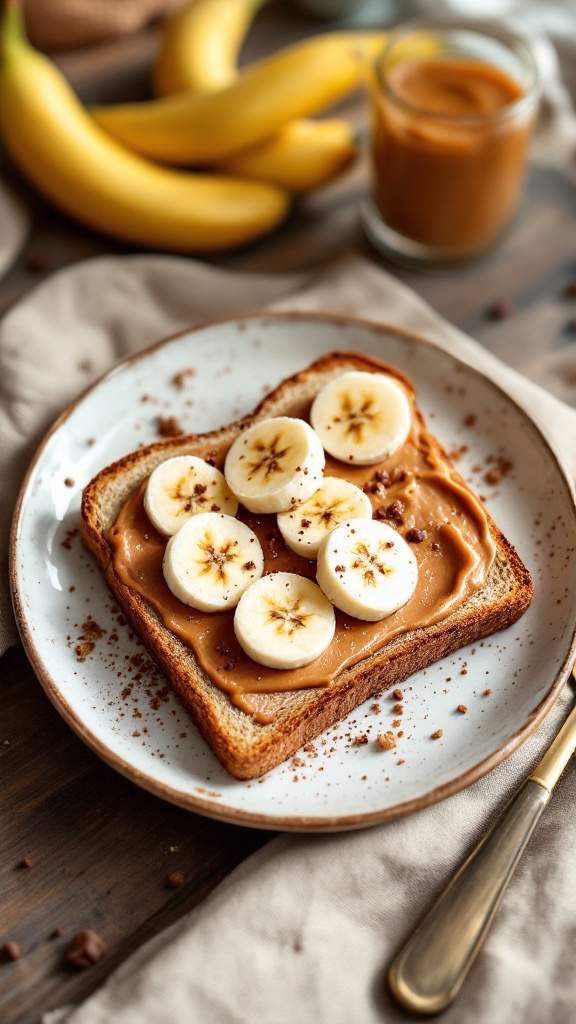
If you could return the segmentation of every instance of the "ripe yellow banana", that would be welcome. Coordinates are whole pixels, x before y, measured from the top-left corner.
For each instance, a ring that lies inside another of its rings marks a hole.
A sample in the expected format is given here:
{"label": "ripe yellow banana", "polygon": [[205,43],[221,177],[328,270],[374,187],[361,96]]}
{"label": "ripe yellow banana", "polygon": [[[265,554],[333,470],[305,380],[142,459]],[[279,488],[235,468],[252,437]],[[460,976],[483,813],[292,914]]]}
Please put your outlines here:
{"label": "ripe yellow banana", "polygon": [[358,151],[353,127],[346,120],[337,118],[316,121],[301,119],[291,121],[280,129],[274,136],[215,165],[219,172],[257,180],[267,181],[295,193],[307,193],[325,184],[344,170],[356,156]]}
{"label": "ripe yellow banana", "polygon": [[[153,72],[154,87],[157,95],[168,95],[184,91],[213,92],[229,85],[238,78],[237,60],[239,49],[253,17],[264,0],[190,0],[192,1],[167,22]],[[318,122],[302,119],[289,122],[271,137],[214,166],[222,173],[271,182],[298,194],[311,191],[329,182],[350,164],[358,152],[352,127],[343,119],[334,119]]]}
{"label": "ripe yellow banana", "polygon": [[150,247],[182,251],[212,251],[242,244],[272,230],[286,215],[289,203],[287,193],[273,186],[230,178],[186,173],[159,167],[124,149],[93,122],[55,66],[30,46],[24,36],[19,0],[6,0],[2,24],[2,65],[0,69],[0,132],[10,156],[29,179],[61,209],[91,227],[127,241]]}
{"label": "ripe yellow banana", "polygon": [[240,73],[237,81],[225,89],[209,94],[183,93],[144,103],[97,108],[93,113],[101,126],[126,145],[149,158],[179,165],[210,164],[236,153],[272,135],[288,121],[313,114],[338,101],[360,82],[368,62],[378,53],[384,42],[384,33],[341,32],[319,35],[286,48],[249,66]]}
{"label": "ripe yellow banana", "polygon": [[266,0],[192,0],[169,20],[164,29],[160,46],[153,68],[153,85],[156,95],[163,96],[185,91],[210,92],[225,88],[237,78],[237,60],[239,51],[248,29],[257,11]]}

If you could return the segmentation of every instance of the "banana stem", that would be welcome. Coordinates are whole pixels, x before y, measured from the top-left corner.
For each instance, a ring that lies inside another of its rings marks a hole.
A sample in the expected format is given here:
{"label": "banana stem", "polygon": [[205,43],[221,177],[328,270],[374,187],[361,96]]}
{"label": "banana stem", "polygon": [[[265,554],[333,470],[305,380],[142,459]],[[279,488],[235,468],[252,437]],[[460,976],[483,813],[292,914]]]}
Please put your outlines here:
{"label": "banana stem", "polygon": [[3,0],[3,6],[1,14],[1,53],[4,58],[8,48],[17,45],[26,45],[27,41],[24,23],[21,0]]}

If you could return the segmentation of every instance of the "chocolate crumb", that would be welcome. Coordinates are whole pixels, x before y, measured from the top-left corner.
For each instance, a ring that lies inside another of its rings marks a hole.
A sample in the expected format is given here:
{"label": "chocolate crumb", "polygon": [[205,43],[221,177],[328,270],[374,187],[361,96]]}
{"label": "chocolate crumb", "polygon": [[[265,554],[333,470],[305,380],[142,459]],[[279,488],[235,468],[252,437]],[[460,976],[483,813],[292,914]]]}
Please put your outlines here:
{"label": "chocolate crumb", "polygon": [[173,416],[167,417],[158,416],[157,421],[157,428],[160,436],[167,438],[172,438],[182,435],[184,431],[177,418]]}
{"label": "chocolate crumb", "polygon": [[23,868],[28,869],[32,867],[33,863],[32,859],[28,857],[24,857],[19,865]]}
{"label": "chocolate crumb", "polygon": [[5,961],[10,961],[12,962],[17,960],[21,957],[23,952],[22,947],[18,942],[11,940],[3,945],[1,949],[2,959]]}
{"label": "chocolate crumb", "polygon": [[175,889],[181,887],[184,883],[184,874],[180,871],[175,871],[168,875],[166,880],[166,884],[169,889]]}
{"label": "chocolate crumb", "polygon": [[106,945],[98,934],[91,929],[81,929],[73,937],[64,955],[65,962],[73,968],[83,969],[99,962],[104,956],[106,952]]}
{"label": "chocolate crumb", "polygon": [[502,471],[496,468],[491,468],[485,475],[485,479],[488,484],[495,485],[499,483],[502,478]]}
{"label": "chocolate crumb", "polygon": [[514,305],[510,298],[501,297],[492,302],[488,308],[487,313],[490,320],[502,320],[510,316],[514,311]]}
{"label": "chocolate crumb", "polygon": [[407,531],[406,536],[406,540],[410,543],[419,543],[423,542],[426,538],[426,531],[418,529],[412,528]]}
{"label": "chocolate crumb", "polygon": [[381,519],[390,520],[395,522],[399,525],[402,525],[404,521],[403,517],[404,507],[403,503],[401,501],[397,500],[384,507],[379,507],[376,511],[376,518]]}
{"label": "chocolate crumb", "polygon": [[49,258],[46,254],[36,251],[31,251],[26,255],[25,265],[27,272],[34,274],[39,274],[47,272],[50,267],[50,262]]}
{"label": "chocolate crumb", "polygon": [[432,734],[431,738],[434,739],[439,739],[441,738],[443,734],[443,730],[442,729],[438,729]]}

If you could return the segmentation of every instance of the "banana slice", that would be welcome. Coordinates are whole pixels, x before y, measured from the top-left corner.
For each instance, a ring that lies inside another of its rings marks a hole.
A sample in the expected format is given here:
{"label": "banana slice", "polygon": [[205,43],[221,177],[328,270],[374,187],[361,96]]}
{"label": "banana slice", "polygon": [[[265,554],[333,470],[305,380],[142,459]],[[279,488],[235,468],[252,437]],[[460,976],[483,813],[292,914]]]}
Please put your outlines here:
{"label": "banana slice", "polygon": [[387,459],[406,439],[410,430],[412,414],[408,397],[400,385],[392,378],[385,375],[359,371],[350,371],[328,383],[317,395],[312,405],[310,419],[326,451],[339,460],[360,465],[371,465]]}
{"label": "banana slice", "polygon": [[278,514],[277,519],[278,527],[286,545],[297,554],[309,559],[315,559],[319,548],[326,535],[342,522],[355,517],[372,519],[372,508],[370,500],[366,494],[356,486],[348,481],[334,477],[324,477],[323,482],[310,498],[297,508]]}
{"label": "banana slice", "polygon": [[246,589],[262,576],[264,565],[263,553],[257,537],[244,523],[228,515],[208,512],[192,516],[168,542],[163,561],[163,570],[166,583],[174,595],[186,604],[200,611],[213,612],[234,608]]}
{"label": "banana slice", "polygon": [[379,521],[355,518],[340,525],[327,536],[318,551],[317,580],[322,590],[333,604],[348,615],[367,621],[377,621],[391,614],[407,602],[415,590],[418,574],[417,562],[408,544],[392,527]]}
{"label": "banana slice", "polygon": [[304,502],[318,487],[321,481],[325,460],[323,448],[316,434],[306,422],[300,419],[287,417],[275,417],[255,423],[240,435],[231,446],[226,458],[224,472],[228,485],[239,500],[249,511],[257,513],[282,512]]}
{"label": "banana slice", "polygon": [[260,664],[277,669],[294,669],[308,664],[320,655],[331,642],[335,629],[335,615],[333,607],[314,582],[295,573],[277,572],[263,577],[251,586],[243,595],[236,609],[234,620],[234,630],[239,643],[247,655]]}
{"label": "banana slice", "polygon": [[152,524],[165,536],[171,536],[177,532],[189,517],[200,513],[219,512],[235,517],[238,507],[238,501],[230,490],[222,473],[202,459],[191,455],[171,457],[159,465],[150,475],[144,495],[144,508]]}

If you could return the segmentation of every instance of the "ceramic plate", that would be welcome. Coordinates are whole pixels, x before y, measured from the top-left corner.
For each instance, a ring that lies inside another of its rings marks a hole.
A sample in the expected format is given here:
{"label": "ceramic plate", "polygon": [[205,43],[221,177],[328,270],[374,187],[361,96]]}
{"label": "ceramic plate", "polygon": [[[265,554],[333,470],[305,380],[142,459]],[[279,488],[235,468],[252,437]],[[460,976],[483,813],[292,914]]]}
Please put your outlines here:
{"label": "ceramic plate", "polygon": [[[117,367],[63,414],[42,444],[23,487],[13,527],[12,574],[15,608],[25,648],[49,697],[75,732],[110,765],[153,793],[199,813],[242,824],[289,830],[324,830],[360,827],[415,810],[448,796],[493,768],[520,744],[549,710],[568,674],[576,616],[575,529],[573,494],[562,467],[536,426],[494,383],[431,344],[394,329],[339,317],[282,314],[215,323],[168,340]],[[96,472],[118,457],[159,438],[159,418],[173,416],[190,433],[215,428],[251,410],[271,387],[321,354],[334,349],[357,350],[394,363],[414,381],[428,425],[458,460],[458,469],[480,495],[533,574],[536,597],[519,623],[429,667],[403,683],[403,715],[394,710],[394,695],[366,703],[303,751],[256,782],[238,782],[222,769],[126,625],[90,555],[83,549],[78,532],[81,490]],[[398,734],[396,751],[380,751],[375,736],[392,728]]]}

